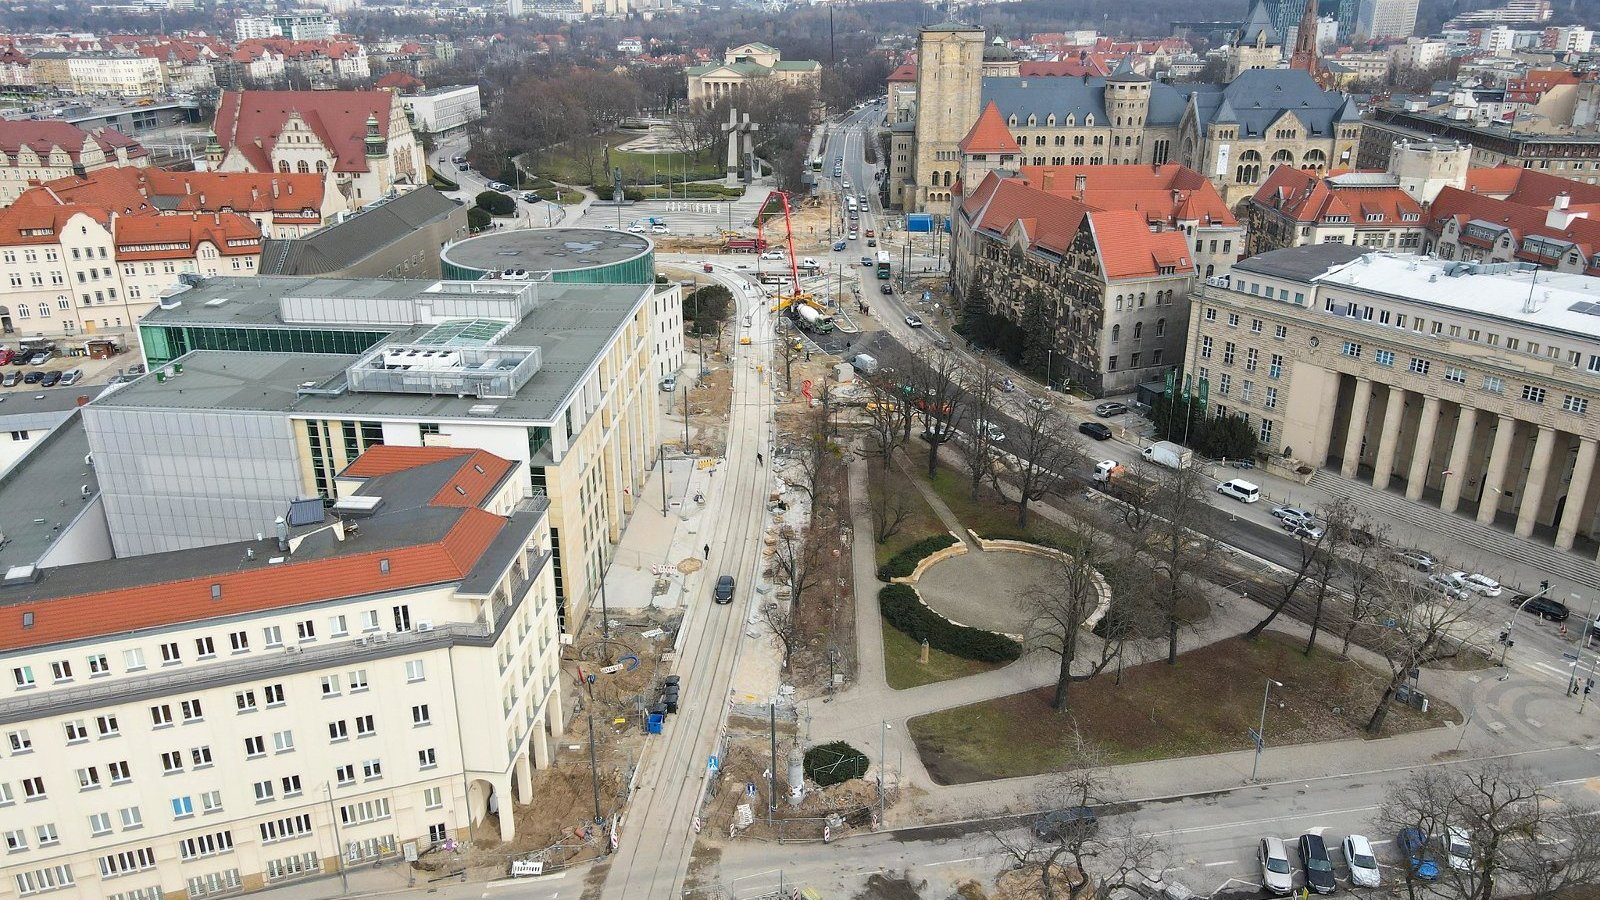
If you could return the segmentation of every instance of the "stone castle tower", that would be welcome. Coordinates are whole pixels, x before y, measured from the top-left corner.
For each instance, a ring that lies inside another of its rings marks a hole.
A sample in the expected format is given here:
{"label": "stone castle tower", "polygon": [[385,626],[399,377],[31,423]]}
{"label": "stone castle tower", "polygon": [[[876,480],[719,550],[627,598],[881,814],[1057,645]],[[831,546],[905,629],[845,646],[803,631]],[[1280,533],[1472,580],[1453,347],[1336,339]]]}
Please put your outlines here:
{"label": "stone castle tower", "polygon": [[959,179],[961,164],[960,143],[979,117],[985,36],[983,29],[967,25],[949,23],[922,28],[919,36],[915,138],[916,153],[912,197],[903,198],[906,208],[920,208],[938,214],[948,214],[952,189]]}
{"label": "stone castle tower", "polygon": [[1230,82],[1245,70],[1275,68],[1281,65],[1283,54],[1282,39],[1273,25],[1270,13],[1264,0],[1255,0],[1247,18],[1231,49],[1227,78]]}
{"label": "stone castle tower", "polygon": [[1147,158],[1143,144],[1146,118],[1148,114],[1152,79],[1134,72],[1130,57],[1125,57],[1105,82],[1104,103],[1111,128],[1111,146],[1107,152],[1107,163],[1112,164],[1135,164],[1143,162]]}

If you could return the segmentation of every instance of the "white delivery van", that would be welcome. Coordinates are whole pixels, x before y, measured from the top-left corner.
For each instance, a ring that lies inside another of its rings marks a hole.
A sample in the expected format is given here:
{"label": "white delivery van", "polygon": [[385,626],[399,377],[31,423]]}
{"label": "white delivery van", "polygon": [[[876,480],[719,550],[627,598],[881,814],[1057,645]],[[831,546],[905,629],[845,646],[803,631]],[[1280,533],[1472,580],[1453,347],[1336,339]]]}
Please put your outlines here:
{"label": "white delivery van", "polygon": [[1232,479],[1221,483],[1217,487],[1217,492],[1233,498],[1243,503],[1254,503],[1260,499],[1260,490],[1258,486],[1250,482],[1239,479]]}

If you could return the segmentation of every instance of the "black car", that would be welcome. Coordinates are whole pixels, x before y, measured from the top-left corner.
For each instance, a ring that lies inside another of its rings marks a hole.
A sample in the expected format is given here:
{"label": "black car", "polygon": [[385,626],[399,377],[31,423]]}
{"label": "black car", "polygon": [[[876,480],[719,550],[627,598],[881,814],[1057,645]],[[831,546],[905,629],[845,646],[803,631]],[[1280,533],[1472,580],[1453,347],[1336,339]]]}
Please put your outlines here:
{"label": "black car", "polygon": [[51,371],[44,374],[40,382],[41,387],[52,387],[59,383],[63,377],[63,373],[59,371]]}
{"label": "black car", "polygon": [[1112,436],[1112,432],[1110,428],[1099,422],[1086,421],[1081,423],[1078,427],[1079,432],[1098,440],[1109,440]]}
{"label": "black car", "polygon": [[1311,833],[1302,834],[1298,843],[1299,854],[1304,868],[1307,887],[1320,894],[1332,894],[1336,888],[1334,872],[1322,836]]}
{"label": "black car", "polygon": [[1569,617],[1570,613],[1568,607],[1563,603],[1544,597],[1536,597],[1530,600],[1528,595],[1522,594],[1515,594],[1510,601],[1510,606],[1519,607],[1526,601],[1526,606],[1522,608],[1529,614],[1536,615],[1548,621],[1557,622],[1565,622]]}
{"label": "black car", "polygon": [[732,575],[721,575],[715,584],[713,598],[717,604],[730,604],[733,599],[735,581]]}
{"label": "black car", "polygon": [[1092,808],[1079,806],[1052,811],[1044,814],[1035,822],[1033,830],[1036,838],[1043,842],[1059,842],[1071,837],[1092,833],[1097,826],[1097,818]]}
{"label": "black car", "polygon": [[36,370],[27,372],[23,377],[22,381],[26,385],[30,385],[37,384],[43,380],[46,373]]}
{"label": "black car", "polygon": [[886,295],[893,295],[893,287],[889,283],[885,283],[880,286],[880,293]]}

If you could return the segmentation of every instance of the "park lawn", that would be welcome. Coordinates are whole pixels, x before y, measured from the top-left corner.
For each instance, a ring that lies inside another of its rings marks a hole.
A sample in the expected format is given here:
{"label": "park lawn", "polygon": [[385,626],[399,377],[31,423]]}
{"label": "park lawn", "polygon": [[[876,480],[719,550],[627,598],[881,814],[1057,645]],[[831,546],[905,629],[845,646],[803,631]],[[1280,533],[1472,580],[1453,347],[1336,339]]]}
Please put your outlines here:
{"label": "park lawn", "polygon": [[[1031,541],[1049,546],[1072,546],[1074,536],[1068,529],[1044,518],[1038,513],[1039,501],[1030,504],[1027,528],[1020,530],[1016,524],[1016,507],[1014,502],[1000,497],[986,484],[980,487],[979,499],[975,501],[971,498],[970,481],[965,473],[951,469],[941,450],[941,467],[932,481],[933,488],[963,526],[986,538],[1023,536]],[[913,455],[922,464],[917,476],[925,478],[926,450]]]}
{"label": "park lawn", "polygon": [[869,502],[875,505],[883,490],[887,490],[902,498],[910,513],[898,532],[883,543],[875,545],[875,563],[881,566],[901,550],[916,542],[948,530],[923,497],[917,487],[898,465],[891,465],[887,472],[883,468],[881,459],[870,459],[868,477]]}
{"label": "park lawn", "polygon": [[920,661],[920,643],[883,620],[882,625],[886,681],[892,689],[900,690],[981,673],[997,668],[999,664],[965,659],[930,647],[929,662],[924,666]]}
{"label": "park lawn", "polygon": [[[686,178],[691,181],[720,178],[725,175],[725,162],[714,153],[702,153],[685,161],[685,154],[678,151],[643,153],[618,150],[616,146],[636,140],[641,136],[641,132],[622,130],[603,135],[604,144],[610,148],[611,166],[622,168],[624,185],[664,181],[670,176],[676,183]],[[588,184],[591,180],[588,167],[577,158],[570,147],[549,148],[538,154],[537,164],[533,168],[538,175],[553,181],[568,184]],[[597,166],[595,177],[606,183],[611,179],[601,166]]]}
{"label": "park lawn", "polygon": [[[1058,771],[1069,757],[1068,735],[1073,727],[1117,764],[1249,749],[1248,730],[1258,726],[1265,678],[1283,682],[1267,712],[1267,747],[1364,737],[1363,725],[1382,693],[1386,677],[1353,661],[1342,661],[1320,644],[1310,658],[1302,654],[1303,640],[1270,630],[1254,643],[1233,637],[1181,654],[1175,668],[1160,660],[1127,669],[1119,686],[1111,672],[1071,686],[1071,711],[1059,714],[1050,707],[1053,686],[913,718],[907,725],[930,776],[938,784],[956,784]],[[1382,736],[1440,726],[1461,717],[1451,705],[1435,700],[1426,716],[1403,706],[1391,711]]]}

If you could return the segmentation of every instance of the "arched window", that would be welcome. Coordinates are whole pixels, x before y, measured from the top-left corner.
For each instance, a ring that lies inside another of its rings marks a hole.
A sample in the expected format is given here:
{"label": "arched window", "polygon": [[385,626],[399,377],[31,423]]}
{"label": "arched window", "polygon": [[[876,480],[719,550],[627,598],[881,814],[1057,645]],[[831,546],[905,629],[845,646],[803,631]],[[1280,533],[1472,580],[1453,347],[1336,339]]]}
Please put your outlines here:
{"label": "arched window", "polygon": [[1212,264],[1208,264],[1206,268],[1205,275],[1208,278],[1213,277],[1214,273],[1215,266]]}
{"label": "arched window", "polygon": [[1121,147],[1121,137],[1117,135],[1113,135],[1113,147]]}
{"label": "arched window", "polygon": [[288,160],[280,160],[278,164],[278,171],[281,173],[290,173],[290,166]]}
{"label": "arched window", "polygon": [[1285,149],[1281,149],[1273,154],[1270,167],[1269,172],[1278,167],[1294,164],[1294,155],[1292,151]]}
{"label": "arched window", "polygon": [[309,174],[310,170],[309,163],[305,160],[299,160],[296,164],[296,171],[300,174]]}
{"label": "arched window", "polygon": [[1141,308],[1145,307],[1146,296],[1145,292],[1140,292],[1138,296],[1138,307]]}
{"label": "arched window", "polygon": [[951,186],[952,180],[952,173],[948,170],[944,172],[943,185],[945,187]]}
{"label": "arched window", "polygon": [[1142,322],[1134,322],[1133,337],[1135,340],[1139,340],[1142,336]]}
{"label": "arched window", "polygon": [[1313,149],[1306,152],[1302,158],[1302,168],[1313,171],[1320,171],[1324,169],[1327,163],[1326,156],[1321,150]]}
{"label": "arched window", "polygon": [[317,174],[326,174],[327,170],[327,166],[326,162],[322,160],[318,160],[315,166]]}
{"label": "arched window", "polygon": [[1118,294],[1115,298],[1115,311],[1121,311],[1123,307],[1123,295]]}
{"label": "arched window", "polygon": [[1161,318],[1156,321],[1155,328],[1156,337],[1164,336],[1165,326],[1165,318]]}
{"label": "arched window", "polygon": [[936,171],[931,173],[930,180],[930,186],[936,187],[939,185],[940,173]]}
{"label": "arched window", "polygon": [[1245,184],[1253,184],[1259,180],[1261,171],[1261,156],[1256,150],[1248,150],[1241,153],[1235,173],[1236,183]]}
{"label": "arched window", "polygon": [[1120,324],[1114,324],[1112,328],[1112,334],[1111,339],[1114,343],[1120,341]]}

